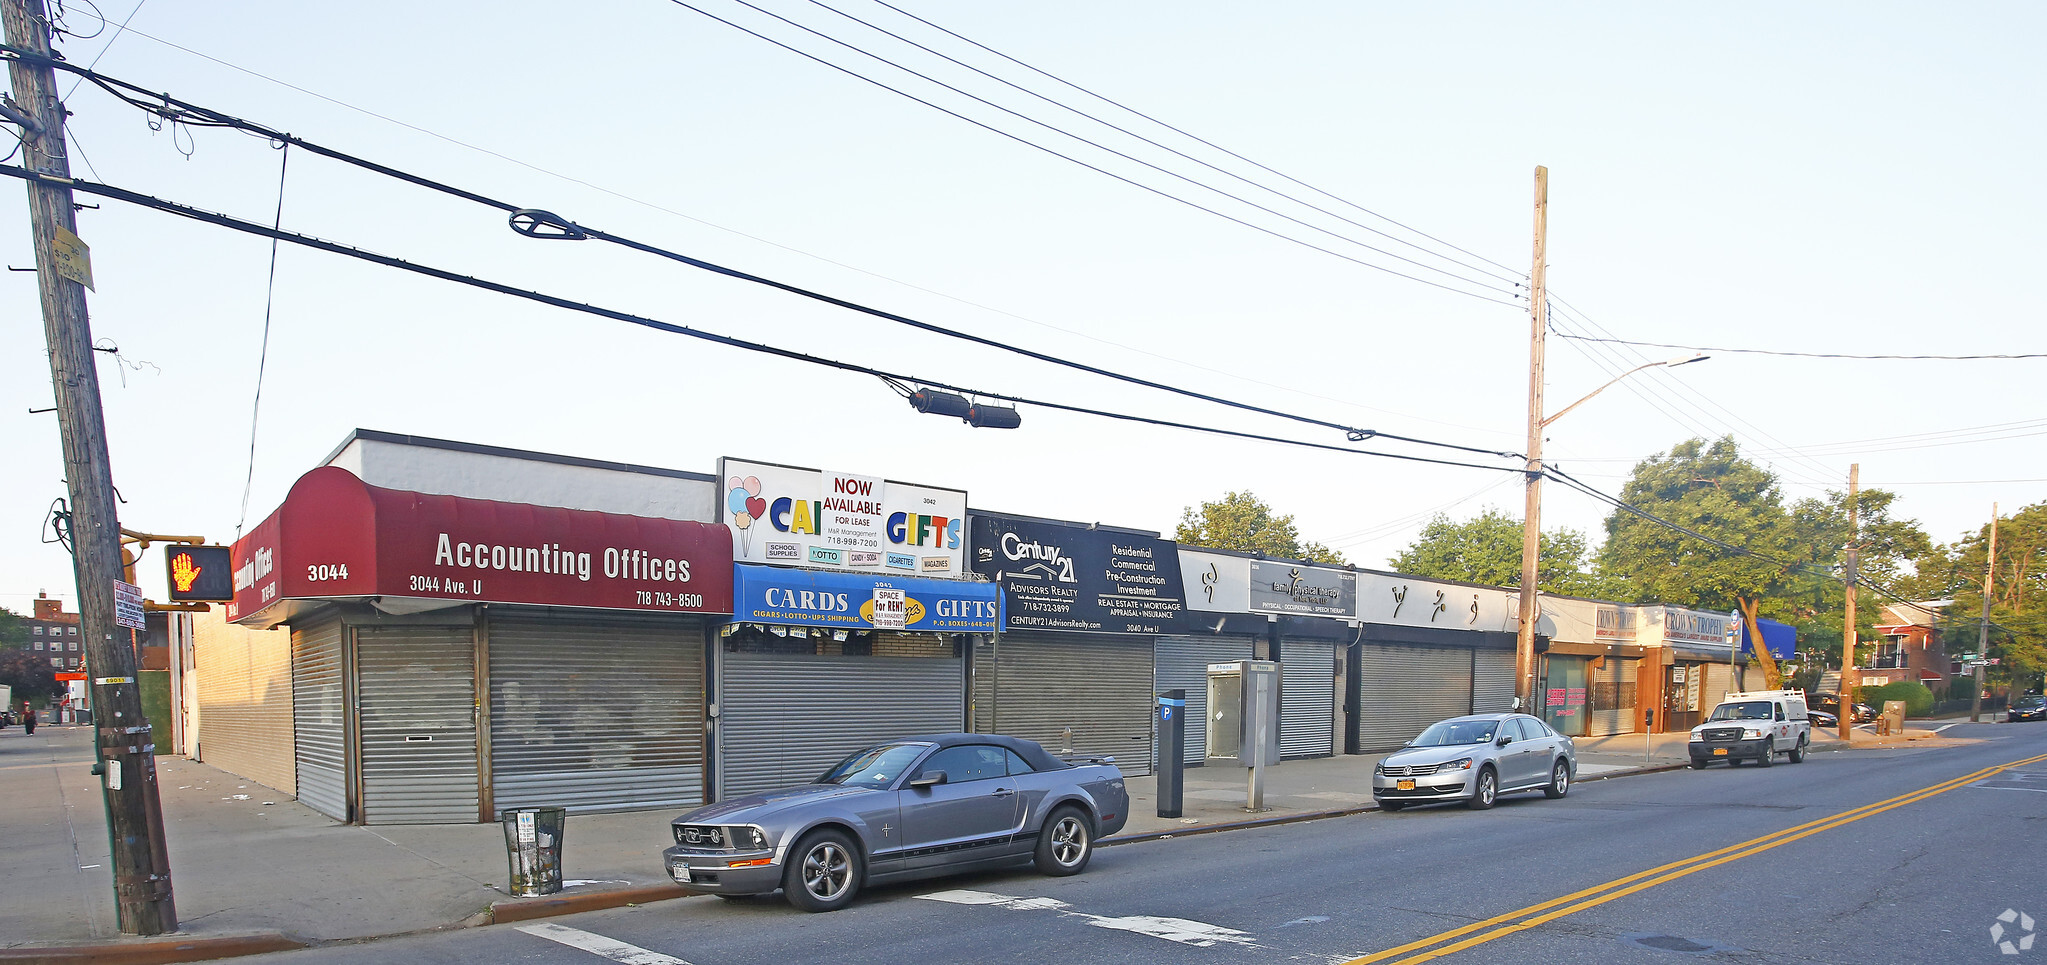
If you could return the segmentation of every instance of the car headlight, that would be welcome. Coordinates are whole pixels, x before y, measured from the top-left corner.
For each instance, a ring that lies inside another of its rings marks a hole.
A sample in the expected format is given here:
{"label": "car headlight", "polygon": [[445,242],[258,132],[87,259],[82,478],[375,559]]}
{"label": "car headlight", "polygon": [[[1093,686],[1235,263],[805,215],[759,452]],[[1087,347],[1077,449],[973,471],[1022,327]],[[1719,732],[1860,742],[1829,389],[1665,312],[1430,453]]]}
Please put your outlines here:
{"label": "car headlight", "polygon": [[1384,775],[1384,770],[1383,761],[1375,762],[1373,771],[1375,775]]}
{"label": "car headlight", "polygon": [[755,827],[744,827],[735,829],[735,842],[737,846],[744,849],[763,850],[768,847],[767,837],[762,829]]}
{"label": "car headlight", "polygon": [[1694,731],[1690,733],[1689,741],[1694,742],[1703,742],[1704,738],[1702,732]]}
{"label": "car headlight", "polygon": [[1445,763],[1439,767],[1439,771],[1464,770],[1468,770],[1472,768],[1473,764],[1472,758],[1466,757]]}
{"label": "car headlight", "polygon": [[1745,728],[1743,731],[1743,738],[1751,740],[1760,739],[1764,736],[1764,732],[1758,728]]}

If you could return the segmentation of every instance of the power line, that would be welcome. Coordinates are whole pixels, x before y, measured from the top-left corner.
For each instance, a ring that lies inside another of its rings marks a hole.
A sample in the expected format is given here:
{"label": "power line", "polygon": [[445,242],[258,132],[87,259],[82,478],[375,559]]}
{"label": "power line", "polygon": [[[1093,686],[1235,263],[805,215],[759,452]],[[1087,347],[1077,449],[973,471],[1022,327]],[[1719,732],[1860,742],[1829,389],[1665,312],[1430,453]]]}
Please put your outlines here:
{"label": "power line", "polygon": [[[554,229],[565,237],[594,238],[698,268],[929,332],[1016,354],[1039,361],[1201,401],[1344,432],[1352,442],[1378,438],[1505,458],[1518,458],[1516,454],[1372,430],[1242,402],[1118,372],[926,322],[707,261],[566,220],[349,154],[263,125],[163,94],[151,93],[134,84],[58,61],[56,66],[79,74],[130,106],[188,125],[234,129],[299,147],[340,162],[504,212],[544,227]],[[20,58],[23,52],[0,44],[0,50]]]}
{"label": "power line", "polygon": [[1678,349],[1721,354],[1750,354],[1772,356],[1848,360],[1928,360],[1941,361],[2026,360],[2047,358],[2047,353],[1978,354],[1970,355],[1910,354],[1865,354],[1808,352],[1783,350],[1700,346],[1565,334],[1559,333],[1559,337],[1592,342],[1605,342],[1624,345]]}
{"label": "power line", "polygon": [[[1267,166],[1090,89],[1079,85],[959,34],[882,0],[874,0],[877,4],[1047,78],[1238,160],[1337,202],[1460,253],[1487,263],[1507,272],[1515,279],[1526,278],[1525,273],[1448,242],[1375,211]],[[1419,250],[1428,250],[1409,242],[1394,239]]]}
{"label": "power line", "polygon": [[[1502,276],[1486,268],[1471,264],[1419,245],[1322,207],[1314,203],[1234,172],[1170,146],[1045,94],[1019,84],[912,39],[819,0],[809,0],[812,4],[839,16],[973,72],[1017,91],[1122,134],[1201,166],[1207,169],[1260,190],[1386,239],[1395,243],[1405,245],[1419,252],[1508,283],[1518,288],[1524,288],[1522,276]],[[1081,89],[1043,71],[1022,62],[1011,56],[995,51],[987,46],[960,36],[956,33],[904,12],[894,7],[887,7],[909,18],[976,47],[1066,85],[1077,90]],[[953,87],[919,72],[911,70],[840,39],[827,36],[811,28],[766,11],[743,0],[733,0],[782,21],[857,50],[891,65],[915,74],[949,89],[964,93]],[[1137,162],[1171,175],[1253,206],[1257,205],[1204,183],[1179,175],[1143,161]],[[1081,138],[1071,132],[1031,118],[1024,118],[1056,131],[1132,160],[1138,160],[1105,147],[1093,141]],[[1280,215],[1303,225],[1357,243],[1356,241],[1288,216]],[[1116,106],[1127,112],[1144,116],[1117,103]],[[1403,257],[1402,260],[1420,267],[1429,267]],[[1381,252],[1397,258],[1402,257],[1388,252]],[[1443,272],[1462,279],[1453,273]],[[1020,117],[1015,111],[1009,112]]]}
{"label": "power line", "polygon": [[910,382],[964,394],[1066,412],[1253,441],[1426,464],[1517,474],[1525,471],[1519,467],[1471,463],[1406,454],[1368,450],[1159,419],[978,389],[803,353],[773,345],[736,338],[462,274],[244,220],[117,187],[72,179],[55,179],[14,165],[0,165],[0,175],[36,182],[62,183],[76,191],[114,199],[249,234],[278,240],[456,284],[702,340],[742,350],[897,382]]}
{"label": "power line", "polygon": [[[1164,190],[1118,174],[1096,165],[942,106],[845,66],[826,59],[707,11],[684,0],[669,0],[674,4],[822,65],[938,111],[1008,139],[1069,162],[1128,185],[1285,241],[1366,267],[1425,285],[1484,301],[1519,309],[1524,307],[1518,303],[1468,291],[1412,275],[1312,243],[1178,196]],[[891,64],[906,72],[913,74],[999,110],[1014,114],[1016,112],[965,93],[906,68]],[[1511,295],[1515,294],[1480,282],[1464,279],[1466,284]],[[1349,242],[1404,261],[1411,260],[1356,241]],[[1118,155],[1140,164],[1146,164],[1119,153]],[[1073,135],[1068,135],[1089,144],[1093,143]],[[775,14],[767,13],[768,16],[787,21]],[[836,43],[844,43],[833,38],[825,37]],[[1219,193],[1228,194],[1217,189],[1208,188]],[[1443,270],[1430,267],[1434,272]],[[801,29],[811,29],[797,25]]]}

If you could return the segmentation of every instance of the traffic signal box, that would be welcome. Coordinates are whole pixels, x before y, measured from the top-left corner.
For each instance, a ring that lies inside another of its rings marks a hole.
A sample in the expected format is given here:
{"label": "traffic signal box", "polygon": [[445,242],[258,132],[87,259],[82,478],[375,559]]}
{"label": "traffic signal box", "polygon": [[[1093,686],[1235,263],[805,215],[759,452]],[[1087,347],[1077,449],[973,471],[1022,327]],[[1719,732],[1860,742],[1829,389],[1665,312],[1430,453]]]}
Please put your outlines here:
{"label": "traffic signal box", "polygon": [[166,555],[169,598],[172,602],[231,602],[233,598],[233,579],[230,546],[193,546],[179,545],[168,548]]}

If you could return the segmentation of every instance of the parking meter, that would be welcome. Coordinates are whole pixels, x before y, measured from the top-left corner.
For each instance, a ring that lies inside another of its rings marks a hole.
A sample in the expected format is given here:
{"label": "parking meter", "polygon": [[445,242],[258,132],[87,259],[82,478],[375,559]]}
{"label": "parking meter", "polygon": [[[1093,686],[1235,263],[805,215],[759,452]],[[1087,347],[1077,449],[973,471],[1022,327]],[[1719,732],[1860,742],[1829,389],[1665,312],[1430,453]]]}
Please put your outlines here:
{"label": "parking meter", "polygon": [[1165,818],[1181,817],[1183,797],[1185,716],[1185,689],[1172,689],[1157,695],[1157,816]]}

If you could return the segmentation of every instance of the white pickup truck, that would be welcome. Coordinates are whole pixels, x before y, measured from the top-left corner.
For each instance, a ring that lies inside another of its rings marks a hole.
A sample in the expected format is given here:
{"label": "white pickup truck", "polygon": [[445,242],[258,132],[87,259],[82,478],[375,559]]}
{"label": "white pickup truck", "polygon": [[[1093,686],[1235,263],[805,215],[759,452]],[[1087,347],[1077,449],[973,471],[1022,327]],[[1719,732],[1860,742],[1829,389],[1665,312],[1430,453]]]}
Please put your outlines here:
{"label": "white pickup truck", "polygon": [[1791,763],[1802,763],[1812,738],[1804,692],[1793,690],[1749,692],[1730,692],[1705,721],[1691,730],[1688,747],[1691,767],[1699,770],[1717,761],[1726,761],[1731,766],[1745,760],[1753,760],[1760,766],[1771,766],[1777,753],[1785,753]]}

